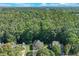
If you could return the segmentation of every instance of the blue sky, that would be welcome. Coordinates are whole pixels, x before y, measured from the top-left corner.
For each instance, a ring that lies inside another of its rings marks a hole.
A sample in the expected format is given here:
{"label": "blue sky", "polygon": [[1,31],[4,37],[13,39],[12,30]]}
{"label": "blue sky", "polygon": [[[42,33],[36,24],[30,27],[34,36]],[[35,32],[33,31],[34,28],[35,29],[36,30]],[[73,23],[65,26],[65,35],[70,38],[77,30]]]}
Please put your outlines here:
{"label": "blue sky", "polygon": [[79,7],[79,3],[0,3],[0,7]]}

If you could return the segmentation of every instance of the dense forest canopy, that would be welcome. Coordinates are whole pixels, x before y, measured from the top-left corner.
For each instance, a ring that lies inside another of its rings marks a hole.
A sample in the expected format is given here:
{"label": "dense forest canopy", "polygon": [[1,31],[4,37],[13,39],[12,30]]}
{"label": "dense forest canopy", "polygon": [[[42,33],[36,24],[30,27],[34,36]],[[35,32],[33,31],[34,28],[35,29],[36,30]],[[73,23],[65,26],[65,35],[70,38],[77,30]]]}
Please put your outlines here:
{"label": "dense forest canopy", "polygon": [[[69,45],[73,45],[71,46],[78,45],[79,43],[79,17],[78,15],[79,11],[78,11],[79,9],[75,9],[73,8],[69,9],[59,8],[0,8],[0,42],[3,43],[14,42],[18,44],[22,44],[24,42],[27,44],[32,44],[34,41],[39,40],[45,44],[49,46],[50,45],[52,45],[52,46],[48,48],[52,49],[52,47],[56,49],[61,47],[56,45],[58,47],[53,46],[52,44],[53,41],[58,41],[59,43],[57,44],[61,44],[67,47],[67,49]],[[53,49],[54,52],[58,52],[56,53],[54,54],[58,55],[60,55],[60,52],[59,51],[62,49],[58,50],[55,50]],[[68,51],[70,50],[64,49]],[[36,55],[40,55],[39,53]],[[74,53],[76,52],[71,52]],[[47,49],[46,51],[48,51]],[[71,49],[70,51],[72,51]],[[40,52],[42,52],[41,50]],[[53,53],[51,53],[53,54],[55,53]],[[66,54],[68,54],[67,52]],[[49,54],[50,56],[50,53]]]}

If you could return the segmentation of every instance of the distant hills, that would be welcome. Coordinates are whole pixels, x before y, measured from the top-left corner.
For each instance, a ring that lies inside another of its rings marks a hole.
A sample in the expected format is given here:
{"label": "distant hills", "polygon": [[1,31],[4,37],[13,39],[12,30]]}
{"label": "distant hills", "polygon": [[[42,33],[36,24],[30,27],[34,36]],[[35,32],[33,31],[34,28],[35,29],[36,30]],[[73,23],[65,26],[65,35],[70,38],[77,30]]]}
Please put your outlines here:
{"label": "distant hills", "polygon": [[0,7],[79,7],[79,3],[0,3]]}

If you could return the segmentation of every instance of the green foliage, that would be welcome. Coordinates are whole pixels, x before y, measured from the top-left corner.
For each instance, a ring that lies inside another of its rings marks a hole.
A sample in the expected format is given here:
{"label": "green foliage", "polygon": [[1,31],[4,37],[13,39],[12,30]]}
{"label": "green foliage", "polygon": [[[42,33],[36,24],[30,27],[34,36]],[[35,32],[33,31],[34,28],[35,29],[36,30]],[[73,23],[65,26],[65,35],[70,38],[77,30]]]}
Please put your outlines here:
{"label": "green foliage", "polygon": [[32,43],[33,35],[32,31],[27,31],[22,33],[24,34],[22,35],[21,35],[20,39],[21,37],[21,42],[30,43]]}
{"label": "green foliage", "polygon": [[72,45],[72,46],[69,53],[71,55],[77,55],[78,57],[79,53],[79,44],[76,44]]}
{"label": "green foliage", "polygon": [[42,49],[44,46],[43,42],[42,42],[39,40],[35,40],[32,45],[33,49],[38,50],[38,49]]}
{"label": "green foliage", "polygon": [[67,36],[68,43],[73,44],[78,44],[79,43],[79,39],[77,35],[73,33],[69,32],[71,33],[68,33],[68,38]]}
{"label": "green foliage", "polygon": [[68,55],[70,51],[71,47],[71,45],[70,44],[66,44],[64,48],[65,55]]}
{"label": "green foliage", "polygon": [[[30,45],[34,44],[36,49],[40,49],[39,52],[37,55],[54,55],[53,53],[54,51],[55,55],[61,55],[61,47],[60,42],[64,47],[64,49],[65,54],[76,54],[78,50],[74,45],[79,44],[79,32],[78,30],[79,26],[79,22],[78,18],[79,19],[78,15],[76,15],[79,10],[78,9],[76,10],[72,9],[54,8],[42,8],[44,9],[40,8],[0,8],[0,41],[1,43],[5,43],[6,44],[8,42],[16,42],[17,44],[21,43],[22,44],[23,42],[29,45],[32,44]],[[5,45],[4,45],[0,47],[0,53],[1,51],[0,55],[22,55],[20,54],[22,53],[18,52],[22,50],[22,47],[20,46],[16,46],[14,50],[12,47],[9,47]],[[48,45],[52,45],[50,46],[50,50],[51,50],[51,46],[52,47],[52,51],[49,52],[50,51],[47,49],[46,47],[46,51],[48,51],[48,52],[43,52],[45,50],[43,48],[42,50],[44,50],[42,51],[40,51],[41,50],[41,48],[46,46],[43,45],[45,44]],[[31,56],[32,54],[32,53],[27,51],[31,50],[27,47],[26,48],[26,53],[30,54]],[[60,43],[53,42],[54,41],[58,41]],[[40,41],[36,41],[36,40],[38,40]],[[35,41],[37,42],[33,43]],[[16,52],[13,51],[17,50],[16,51]],[[69,44],[70,44],[70,45],[67,45]],[[71,49],[70,46],[71,45]]]}
{"label": "green foliage", "polygon": [[52,49],[56,56],[57,55],[61,55],[61,46],[59,42],[57,41],[53,41],[52,45]]}
{"label": "green foliage", "polygon": [[16,40],[15,36],[10,34],[7,34],[7,42],[15,42]]}
{"label": "green foliage", "polygon": [[54,56],[55,55],[54,52],[46,48],[45,48],[38,50],[36,55],[39,56]]}
{"label": "green foliage", "polygon": [[[6,42],[5,43],[9,41],[9,42],[13,41],[17,41],[17,43],[21,43],[23,42],[28,43],[32,43],[32,41],[37,40],[37,39],[43,41],[43,42],[48,44],[52,43],[52,40],[56,40],[58,38],[63,35],[63,37],[65,37],[63,34],[63,33],[62,31],[60,35],[56,36],[63,27],[66,27],[67,29],[72,28],[78,28],[78,19],[77,21],[78,17],[75,15],[71,15],[73,14],[69,12],[72,12],[71,8],[70,10],[60,9],[54,9],[48,8],[48,11],[47,8],[43,9],[39,8],[40,9],[28,8],[1,8],[0,21],[0,29],[1,27],[0,32],[1,33],[3,34],[0,35],[1,40],[0,38],[1,43],[2,42]],[[63,42],[67,41],[63,38],[60,38],[59,41]],[[3,33],[1,32],[5,32]],[[77,34],[78,36],[78,33]]]}
{"label": "green foliage", "polygon": [[21,46],[20,45],[16,45],[16,47],[12,47],[14,46],[10,43],[5,43],[7,44],[2,44],[2,46],[0,46],[0,55],[5,56],[3,55],[8,56],[21,56],[22,54],[22,52],[21,51],[25,49]]}
{"label": "green foliage", "polygon": [[74,32],[76,31],[68,30],[69,29],[65,30],[67,29],[63,30],[57,34],[56,39],[58,41],[62,44],[66,45],[67,44],[78,44],[79,43],[79,39],[76,33]]}
{"label": "green foliage", "polygon": [[33,56],[33,55],[32,51],[31,51],[27,53],[26,56]]}

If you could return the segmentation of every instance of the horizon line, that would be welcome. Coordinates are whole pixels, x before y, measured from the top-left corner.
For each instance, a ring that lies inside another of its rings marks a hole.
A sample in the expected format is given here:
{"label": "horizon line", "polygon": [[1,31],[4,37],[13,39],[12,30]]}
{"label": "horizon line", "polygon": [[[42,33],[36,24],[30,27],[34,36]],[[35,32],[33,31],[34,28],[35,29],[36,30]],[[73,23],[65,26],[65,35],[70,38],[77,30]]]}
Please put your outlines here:
{"label": "horizon line", "polygon": [[0,3],[0,7],[79,7],[79,3]]}

